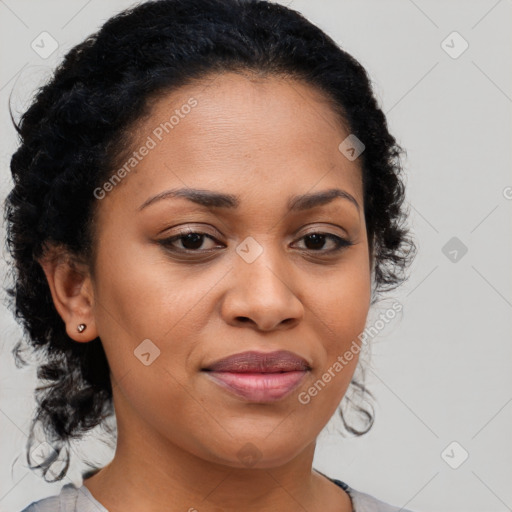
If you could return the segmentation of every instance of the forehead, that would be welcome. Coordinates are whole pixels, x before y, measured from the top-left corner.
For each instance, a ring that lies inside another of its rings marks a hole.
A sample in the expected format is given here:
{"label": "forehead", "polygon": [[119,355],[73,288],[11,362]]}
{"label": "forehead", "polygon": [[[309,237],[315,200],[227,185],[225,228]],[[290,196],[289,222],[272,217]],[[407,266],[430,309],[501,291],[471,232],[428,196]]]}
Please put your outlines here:
{"label": "forehead", "polygon": [[289,195],[303,194],[317,186],[323,189],[341,185],[362,204],[361,169],[357,160],[351,162],[337,148],[350,133],[323,93],[305,82],[277,77],[258,77],[232,73],[207,77],[162,96],[152,102],[149,115],[139,123],[131,141],[131,150],[137,151],[148,147],[124,180],[123,187],[133,203],[142,204],[150,194],[156,194],[165,189],[185,186],[236,192],[244,187],[246,192],[256,192],[272,187],[275,192],[290,192],[282,196],[284,201]]}
{"label": "forehead", "polygon": [[[293,140],[298,142],[307,139],[312,146],[329,144],[331,137],[337,140],[348,135],[344,122],[334,110],[332,102],[319,90],[304,82],[275,76],[259,77],[231,72],[207,77],[191,85],[185,86],[153,101],[150,116],[140,126],[143,135],[157,131],[160,125],[170,121],[173,127],[164,131],[163,136],[180,137],[180,143],[186,138],[193,145],[199,138],[210,139],[217,147],[225,145],[233,146],[266,143],[266,149],[287,148]],[[191,101],[196,105],[189,109]]]}

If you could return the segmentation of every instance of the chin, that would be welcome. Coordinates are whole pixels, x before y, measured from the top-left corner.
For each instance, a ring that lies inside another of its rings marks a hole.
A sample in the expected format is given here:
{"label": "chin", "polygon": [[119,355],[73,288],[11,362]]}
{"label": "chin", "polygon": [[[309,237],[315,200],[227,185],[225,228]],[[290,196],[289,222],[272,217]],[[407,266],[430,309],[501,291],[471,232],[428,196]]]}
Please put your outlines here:
{"label": "chin", "polygon": [[270,469],[284,466],[300,454],[306,447],[307,443],[298,447],[296,444],[290,445],[281,441],[277,436],[273,443],[271,440],[251,440],[249,437],[243,440],[235,441],[228,447],[224,450],[215,450],[210,452],[209,460],[232,468],[249,469]]}

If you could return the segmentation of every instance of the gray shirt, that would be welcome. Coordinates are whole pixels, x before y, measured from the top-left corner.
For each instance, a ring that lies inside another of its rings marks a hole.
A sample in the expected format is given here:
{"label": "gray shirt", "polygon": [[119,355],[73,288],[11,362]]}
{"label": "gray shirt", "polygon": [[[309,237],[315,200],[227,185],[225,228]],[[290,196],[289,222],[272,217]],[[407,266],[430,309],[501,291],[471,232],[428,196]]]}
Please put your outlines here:
{"label": "gray shirt", "polygon": [[[63,487],[58,495],[42,499],[29,505],[21,512],[109,512],[106,508],[97,501],[85,486],[76,487],[72,484],[63,485]],[[354,489],[350,487],[345,483],[339,480],[330,478],[329,479],[345,490],[352,500],[353,512],[412,512],[399,507],[392,506],[377,499],[372,496]]]}

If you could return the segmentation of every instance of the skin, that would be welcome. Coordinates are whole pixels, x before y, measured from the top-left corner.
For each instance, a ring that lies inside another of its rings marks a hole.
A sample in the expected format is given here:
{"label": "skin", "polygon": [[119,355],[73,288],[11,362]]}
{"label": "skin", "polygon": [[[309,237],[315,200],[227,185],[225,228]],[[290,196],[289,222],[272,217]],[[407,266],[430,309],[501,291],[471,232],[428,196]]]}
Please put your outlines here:
{"label": "skin", "polygon": [[[159,98],[136,129],[133,148],[139,148],[156,127],[193,96],[198,103],[97,206],[94,274],[86,265],[72,264],[66,256],[41,259],[55,304],[73,341],[86,343],[100,336],[110,365],[119,441],[112,462],[83,483],[110,512],[128,510],[163,511],[196,509],[201,512],[228,511],[352,511],[350,500],[346,492],[312,469],[316,439],[344,397],[357,363],[357,355],[306,405],[300,403],[297,395],[311,387],[363,331],[370,305],[371,268],[363,205],[360,161],[349,161],[337,147],[349,135],[322,93],[305,83],[277,78],[227,73],[185,87]],[[296,390],[278,402],[257,404],[229,394],[199,370],[216,360],[247,350],[271,351],[282,349],[292,351],[310,361],[312,369]],[[239,208],[205,208],[184,198],[166,198],[139,209],[146,200],[168,189],[187,187],[238,195]],[[338,198],[309,210],[287,213],[288,197],[336,188],[342,189],[356,199],[359,209],[350,200]],[[157,243],[186,229],[211,235],[196,243],[190,256],[170,251],[192,246],[179,239],[165,246]],[[305,236],[311,232],[326,233],[349,239],[354,244],[329,255],[325,254],[337,245],[328,238],[316,245]],[[250,235],[264,251],[253,263],[247,263],[235,250]],[[161,354],[146,367],[133,352],[147,338],[159,348]],[[248,442],[255,446],[259,459],[251,467],[236,455]],[[75,328],[82,322],[88,326],[82,334]]]}

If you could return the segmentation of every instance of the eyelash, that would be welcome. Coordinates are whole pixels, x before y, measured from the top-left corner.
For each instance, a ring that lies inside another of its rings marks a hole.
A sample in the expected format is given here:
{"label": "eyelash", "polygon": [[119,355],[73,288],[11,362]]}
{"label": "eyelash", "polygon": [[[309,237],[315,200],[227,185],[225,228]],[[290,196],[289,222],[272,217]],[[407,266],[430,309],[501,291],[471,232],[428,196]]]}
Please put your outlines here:
{"label": "eyelash", "polygon": [[[175,253],[188,254],[193,254],[210,253],[215,249],[202,250],[179,249],[172,246],[173,242],[183,239],[189,235],[198,235],[202,237],[206,237],[216,242],[218,241],[212,236],[206,233],[198,231],[189,231],[161,240],[157,242],[168,250]],[[314,231],[304,235],[298,240],[301,240],[312,235],[320,235],[335,242],[336,246],[335,248],[327,251],[323,250],[304,249],[304,251],[316,254],[329,255],[337,253],[355,244],[347,239],[332,234],[319,231]]]}

